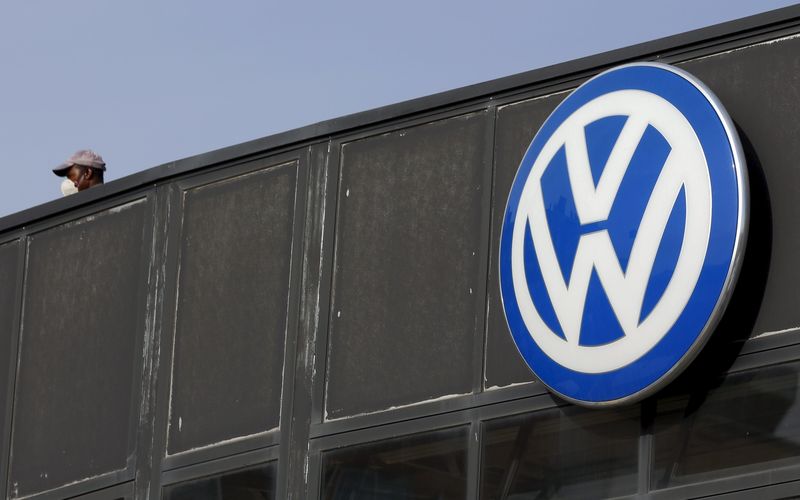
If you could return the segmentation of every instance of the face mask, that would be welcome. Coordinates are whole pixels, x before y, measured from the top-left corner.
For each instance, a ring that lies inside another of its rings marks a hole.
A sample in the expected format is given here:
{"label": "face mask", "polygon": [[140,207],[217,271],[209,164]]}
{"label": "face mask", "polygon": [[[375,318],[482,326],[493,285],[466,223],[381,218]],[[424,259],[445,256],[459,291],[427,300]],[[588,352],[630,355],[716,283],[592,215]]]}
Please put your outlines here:
{"label": "face mask", "polygon": [[78,192],[78,189],[70,179],[66,178],[61,182],[61,191],[64,196],[72,195]]}

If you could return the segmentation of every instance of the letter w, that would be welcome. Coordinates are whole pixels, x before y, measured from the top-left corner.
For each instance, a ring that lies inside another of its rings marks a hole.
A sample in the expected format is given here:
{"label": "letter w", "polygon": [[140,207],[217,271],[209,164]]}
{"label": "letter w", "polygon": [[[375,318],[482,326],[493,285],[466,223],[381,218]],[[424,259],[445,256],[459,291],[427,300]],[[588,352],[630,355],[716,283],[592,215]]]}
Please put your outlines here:
{"label": "letter w", "polygon": [[[671,151],[659,175],[644,213],[632,247],[627,268],[624,272],[606,229],[582,235],[579,241],[569,281],[565,282],[557,260],[549,230],[541,232],[541,223],[547,224],[546,219],[530,212],[528,217],[537,257],[541,265],[542,275],[555,312],[568,342],[578,345],[584,308],[592,270],[596,271],[613,309],[626,335],[636,334],[643,300],[658,248],[676,199],[683,184],[680,165]],[[580,224],[587,224],[607,220],[626,171],[648,125],[647,121],[634,115],[627,120],[602,171],[596,187],[593,181],[584,133],[580,127],[565,138],[568,175]]]}

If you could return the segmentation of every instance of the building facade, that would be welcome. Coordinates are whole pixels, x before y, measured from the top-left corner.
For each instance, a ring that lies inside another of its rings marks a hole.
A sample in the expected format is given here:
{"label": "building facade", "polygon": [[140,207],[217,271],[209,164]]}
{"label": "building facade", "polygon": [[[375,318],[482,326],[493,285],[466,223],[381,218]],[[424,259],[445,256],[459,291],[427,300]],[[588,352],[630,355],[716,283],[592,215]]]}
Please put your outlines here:
{"label": "building facade", "polygon": [[[800,7],[790,8],[334,120],[171,163],[0,219],[0,372],[7,376],[1,387],[0,479],[8,498],[215,498],[435,499],[781,497],[800,496],[800,323],[800,92]],[[498,238],[509,189],[523,154],[540,125],[571,90],[605,69],[636,60],[673,64],[700,79],[717,95],[736,125],[747,162],[750,185],[750,226],[742,269],[727,311],[700,355],[670,386],[639,403],[614,409],[584,409],[552,396],[524,365],[509,334],[500,301],[497,270]]]}

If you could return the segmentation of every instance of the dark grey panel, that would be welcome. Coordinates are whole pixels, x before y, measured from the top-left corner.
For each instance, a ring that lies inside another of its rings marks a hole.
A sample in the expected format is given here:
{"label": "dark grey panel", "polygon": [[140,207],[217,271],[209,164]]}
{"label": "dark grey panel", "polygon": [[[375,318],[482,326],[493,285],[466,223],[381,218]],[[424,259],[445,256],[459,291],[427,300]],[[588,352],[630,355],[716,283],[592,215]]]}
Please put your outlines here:
{"label": "dark grey panel", "polygon": [[[1,379],[0,384],[0,401],[6,401],[7,393],[7,375],[10,369],[10,365],[14,360],[10,351],[14,334],[12,330],[17,313],[15,306],[18,280],[19,254],[19,241],[13,242],[0,246],[0,370]],[[4,417],[0,413],[0,420]],[[0,428],[2,428],[2,421],[0,421]]]}
{"label": "dark grey panel", "polygon": [[487,114],[479,113],[436,122],[346,144],[342,149],[337,231],[337,243],[329,341],[326,411],[329,418],[369,412],[446,395],[471,392],[474,369],[473,350],[480,305],[475,296],[480,281],[481,229],[483,182],[486,164]]}
{"label": "dark grey panel", "polygon": [[747,299],[739,302],[747,316],[729,324],[730,331],[726,335],[745,336],[787,329],[800,326],[800,310],[797,306],[798,286],[800,282],[800,266],[796,265],[800,249],[800,206],[797,202],[800,171],[796,163],[800,155],[800,135],[797,124],[800,111],[800,37],[773,43],[758,45],[690,62],[681,66],[702,80],[719,98],[739,128],[745,147],[752,185],[751,240],[742,273],[753,275],[743,286]]}
{"label": "dark grey panel", "polygon": [[[8,402],[9,394],[8,389],[16,361],[16,350],[11,351],[15,345],[14,339],[16,339],[15,322],[18,311],[16,307],[17,299],[19,272],[19,253],[20,245],[17,241],[0,246],[0,402],[3,406],[0,412],[0,432],[4,432],[8,423],[6,419],[6,406]],[[0,485],[4,484],[6,476],[5,458],[1,458],[0,462],[3,466],[0,470]],[[0,453],[5,453],[8,437],[4,434],[0,439]]]}
{"label": "dark grey panel", "polygon": [[236,437],[263,432],[278,426],[285,336],[297,163],[291,163],[189,190],[185,193],[171,405],[170,412],[168,453],[172,454]]}
{"label": "dark grey panel", "polygon": [[560,93],[555,95],[522,102],[500,108],[496,124],[495,143],[495,175],[492,214],[492,236],[489,272],[487,337],[485,371],[485,387],[504,386],[514,383],[533,381],[534,377],[518,352],[512,338],[507,325],[501,302],[498,275],[498,253],[502,222],[509,192],[519,165],[528,146],[541,125],[560,102],[566,97],[567,93]]}
{"label": "dark grey panel", "polygon": [[16,393],[10,482],[13,495],[24,495],[116,470],[125,469],[131,446],[129,438],[135,418],[132,389],[140,377],[134,374],[138,353],[136,349],[144,316],[142,296],[144,283],[143,236],[147,203],[138,202],[103,212],[35,235],[30,239],[25,292],[20,362]]}

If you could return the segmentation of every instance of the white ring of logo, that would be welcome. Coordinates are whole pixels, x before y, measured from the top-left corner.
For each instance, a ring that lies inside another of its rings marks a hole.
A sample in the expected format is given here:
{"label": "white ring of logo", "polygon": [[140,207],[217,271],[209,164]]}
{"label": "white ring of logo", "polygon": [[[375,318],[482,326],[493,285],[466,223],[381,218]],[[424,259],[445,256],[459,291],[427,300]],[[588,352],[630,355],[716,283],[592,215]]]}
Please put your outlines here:
{"label": "white ring of logo", "polygon": [[[692,294],[703,267],[710,234],[712,197],[708,165],[700,142],[691,124],[675,106],[656,94],[639,90],[621,90],[602,95],[585,104],[566,119],[549,138],[536,159],[525,183],[514,222],[511,255],[513,285],[523,320],[534,341],[551,359],[565,367],[583,373],[603,373],[626,366],[644,355],[662,339],[683,311]],[[630,160],[648,124],[657,129],[672,147],[649,200],[632,248],[627,269],[623,272],[606,230],[583,235],[579,242],[569,282],[564,281],[549,231],[541,185],[542,175],[559,149],[565,146],[569,178],[580,223],[586,224],[607,219]],[[650,274],[665,227],[681,188],[686,190],[686,219],[683,242],[672,278],[652,312],[639,324],[639,318]],[[600,346],[580,346],[579,339],[584,307],[592,269],[596,271],[625,335],[616,341]],[[590,170],[584,131],[586,125],[608,116],[628,116],[596,187]],[[523,244],[528,224],[531,230],[535,251],[555,314],[562,327],[566,340],[557,335],[546,325],[535,308],[525,277]]]}

